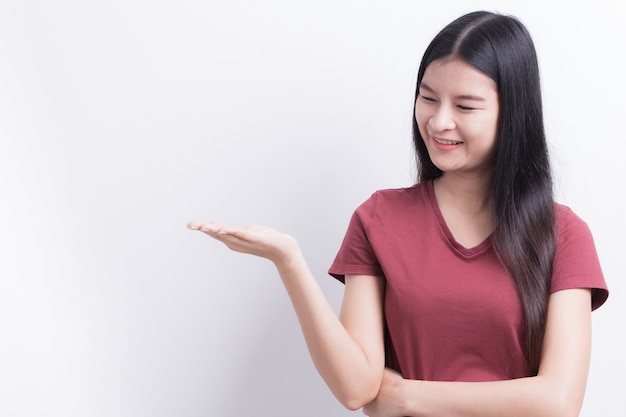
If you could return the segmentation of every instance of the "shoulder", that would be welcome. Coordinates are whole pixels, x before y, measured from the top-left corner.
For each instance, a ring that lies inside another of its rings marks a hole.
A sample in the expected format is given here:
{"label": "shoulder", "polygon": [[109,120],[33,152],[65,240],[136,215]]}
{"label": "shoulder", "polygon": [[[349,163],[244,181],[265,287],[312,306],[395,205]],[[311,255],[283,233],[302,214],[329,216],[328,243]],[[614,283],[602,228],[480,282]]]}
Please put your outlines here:
{"label": "shoulder", "polygon": [[376,191],[354,211],[353,222],[359,222],[367,231],[372,225],[377,225],[379,229],[395,229],[404,227],[415,222],[415,213],[423,213],[432,205],[431,200],[429,186],[429,182],[423,182],[408,187],[389,189],[385,189]]}
{"label": "shoulder", "polygon": [[373,193],[365,202],[361,204],[357,210],[361,212],[374,213],[391,210],[396,211],[401,211],[412,205],[418,204],[429,199],[429,182],[421,182],[408,187],[385,189],[379,190]]}
{"label": "shoulder", "polygon": [[595,253],[593,238],[590,230],[586,222],[573,211],[570,207],[557,203],[555,205],[555,228],[557,241],[557,255],[567,250],[568,251],[574,250],[578,251],[593,248]]}
{"label": "shoulder", "polygon": [[608,296],[608,290],[602,272],[593,237],[587,223],[583,220],[570,208],[561,204],[555,204],[555,225],[557,237],[556,248],[553,265],[553,291],[568,288],[592,288],[593,308],[597,308],[605,302]]}
{"label": "shoulder", "polygon": [[558,241],[559,243],[563,243],[568,240],[580,238],[591,239],[591,232],[586,222],[580,217],[569,207],[559,203],[555,203],[555,224]]}

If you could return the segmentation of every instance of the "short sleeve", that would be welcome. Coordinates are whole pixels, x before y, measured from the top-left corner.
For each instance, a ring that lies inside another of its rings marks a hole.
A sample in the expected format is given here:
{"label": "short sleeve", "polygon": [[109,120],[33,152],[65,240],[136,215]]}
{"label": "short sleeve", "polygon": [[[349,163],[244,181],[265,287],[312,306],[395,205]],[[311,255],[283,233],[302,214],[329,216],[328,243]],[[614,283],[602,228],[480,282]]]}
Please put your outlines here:
{"label": "short sleeve", "polygon": [[555,292],[561,290],[575,288],[588,288],[592,290],[592,310],[598,309],[608,298],[608,289],[601,268],[592,235],[587,224],[581,219],[568,207],[559,205],[557,209],[556,223],[557,227],[557,243],[553,266],[553,274],[551,291]]}
{"label": "short sleeve", "polygon": [[351,274],[383,276],[382,269],[371,244],[368,232],[368,227],[373,219],[376,215],[376,203],[377,195],[375,194],[356,209],[352,216],[345,236],[338,252],[328,272],[332,276],[345,283],[345,275]]}

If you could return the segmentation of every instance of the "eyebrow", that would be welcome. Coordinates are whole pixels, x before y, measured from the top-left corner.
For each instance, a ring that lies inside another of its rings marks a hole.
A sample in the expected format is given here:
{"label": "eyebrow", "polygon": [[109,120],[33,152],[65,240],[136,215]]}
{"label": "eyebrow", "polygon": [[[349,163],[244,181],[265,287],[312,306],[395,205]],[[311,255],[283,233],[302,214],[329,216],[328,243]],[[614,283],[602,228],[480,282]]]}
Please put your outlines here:
{"label": "eyebrow", "polygon": [[[455,97],[455,98],[460,99],[467,100],[482,101],[486,101],[483,97],[475,95],[469,94],[463,94]],[[421,82],[423,83],[420,83],[420,89],[424,89],[434,94],[434,90],[429,86],[425,83]]]}

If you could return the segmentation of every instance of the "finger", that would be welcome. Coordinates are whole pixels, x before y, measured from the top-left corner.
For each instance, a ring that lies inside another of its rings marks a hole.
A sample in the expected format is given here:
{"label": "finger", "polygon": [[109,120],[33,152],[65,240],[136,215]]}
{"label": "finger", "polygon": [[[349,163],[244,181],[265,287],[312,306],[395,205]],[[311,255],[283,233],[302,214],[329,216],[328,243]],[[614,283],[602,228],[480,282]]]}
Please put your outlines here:
{"label": "finger", "polygon": [[200,226],[201,226],[202,222],[193,220],[187,223],[187,228],[191,230],[199,230]]}
{"label": "finger", "polygon": [[207,222],[193,221],[188,223],[187,227],[192,230],[198,230],[211,235],[216,234],[222,229],[223,225],[218,222]]}
{"label": "finger", "polygon": [[222,226],[218,230],[217,234],[223,237],[227,236],[231,236],[241,240],[249,241],[253,234],[254,233],[245,226],[236,227]]}

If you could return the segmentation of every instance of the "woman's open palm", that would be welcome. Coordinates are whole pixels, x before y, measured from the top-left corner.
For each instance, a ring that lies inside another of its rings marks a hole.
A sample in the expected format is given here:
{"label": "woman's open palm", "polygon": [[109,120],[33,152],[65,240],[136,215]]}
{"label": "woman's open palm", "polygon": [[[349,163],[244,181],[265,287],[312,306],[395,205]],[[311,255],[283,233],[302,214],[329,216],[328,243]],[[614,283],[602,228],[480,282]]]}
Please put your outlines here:
{"label": "woman's open palm", "polygon": [[265,258],[275,263],[283,261],[287,259],[299,250],[297,242],[294,238],[269,227],[258,225],[228,226],[218,222],[208,222],[192,221],[186,226],[192,230],[198,230],[225,244],[231,250]]}

